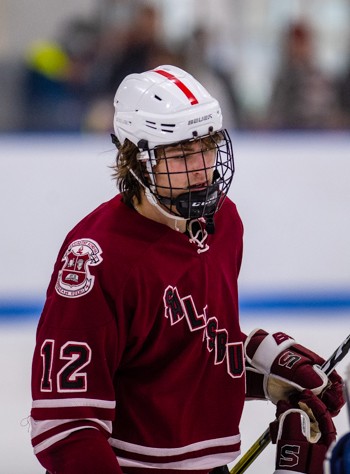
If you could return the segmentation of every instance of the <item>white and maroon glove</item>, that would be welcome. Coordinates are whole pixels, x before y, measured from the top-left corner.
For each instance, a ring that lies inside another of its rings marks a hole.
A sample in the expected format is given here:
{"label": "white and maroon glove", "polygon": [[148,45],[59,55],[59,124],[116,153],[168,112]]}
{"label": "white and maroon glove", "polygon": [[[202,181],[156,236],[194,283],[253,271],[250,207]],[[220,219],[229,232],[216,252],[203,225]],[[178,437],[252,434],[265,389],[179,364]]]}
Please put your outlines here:
{"label": "white and maroon glove", "polygon": [[289,474],[292,472],[302,474],[321,474],[323,471],[323,464],[328,448],[336,440],[336,431],[331,416],[323,402],[309,390],[305,390],[292,396],[289,401],[281,401],[277,403],[276,421],[270,424],[270,431],[272,442],[277,445],[275,466],[276,470],[274,474]]}
{"label": "white and maroon glove", "polygon": [[262,398],[262,394],[276,404],[280,400],[287,400],[293,392],[308,389],[315,395],[320,396],[332,416],[336,416],[345,402],[343,394],[343,380],[334,370],[328,377],[320,368],[324,361],[321,357],[303,346],[296,343],[294,339],[282,332],[268,333],[261,329],[255,329],[248,336],[245,342],[245,353],[247,365],[247,398]]}

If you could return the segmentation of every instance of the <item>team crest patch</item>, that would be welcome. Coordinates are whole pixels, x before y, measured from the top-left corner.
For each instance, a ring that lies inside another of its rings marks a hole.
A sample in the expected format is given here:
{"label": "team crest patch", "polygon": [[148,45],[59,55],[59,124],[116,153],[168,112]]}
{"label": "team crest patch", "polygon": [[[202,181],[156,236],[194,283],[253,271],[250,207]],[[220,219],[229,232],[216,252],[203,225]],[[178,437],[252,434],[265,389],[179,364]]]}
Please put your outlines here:
{"label": "team crest patch", "polygon": [[64,263],[62,268],[59,272],[55,288],[57,293],[62,296],[69,298],[76,298],[87,294],[93,287],[95,277],[90,274],[89,267],[99,265],[102,261],[102,251],[99,245],[94,240],[90,239],[82,238],[71,243],[69,246],[62,259]]}

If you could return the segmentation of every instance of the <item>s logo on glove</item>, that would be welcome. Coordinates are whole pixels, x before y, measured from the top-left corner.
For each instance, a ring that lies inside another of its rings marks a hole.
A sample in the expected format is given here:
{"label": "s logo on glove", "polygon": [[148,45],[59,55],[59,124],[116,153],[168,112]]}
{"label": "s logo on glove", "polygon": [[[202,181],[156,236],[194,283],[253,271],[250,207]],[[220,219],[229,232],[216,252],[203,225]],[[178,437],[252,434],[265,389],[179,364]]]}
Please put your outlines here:
{"label": "s logo on glove", "polygon": [[341,377],[334,370],[329,377],[319,367],[325,362],[320,356],[301,345],[296,343],[294,339],[284,333],[278,332],[272,334],[260,329],[256,329],[249,334],[245,342],[245,351],[247,363],[247,376],[251,370],[263,376],[263,386],[266,397],[276,404],[280,400],[287,400],[293,392],[308,389],[315,395],[320,396],[332,416],[336,416],[345,402],[343,394]]}
{"label": "s logo on glove", "polygon": [[270,424],[270,432],[273,443],[277,444],[276,459],[276,469],[275,474],[278,474],[289,470],[300,473],[315,474],[321,474],[324,459],[329,446],[334,442],[336,435],[335,427],[331,417],[324,403],[309,390],[304,390],[303,392],[295,394],[287,401],[278,401],[276,415],[277,420]]}

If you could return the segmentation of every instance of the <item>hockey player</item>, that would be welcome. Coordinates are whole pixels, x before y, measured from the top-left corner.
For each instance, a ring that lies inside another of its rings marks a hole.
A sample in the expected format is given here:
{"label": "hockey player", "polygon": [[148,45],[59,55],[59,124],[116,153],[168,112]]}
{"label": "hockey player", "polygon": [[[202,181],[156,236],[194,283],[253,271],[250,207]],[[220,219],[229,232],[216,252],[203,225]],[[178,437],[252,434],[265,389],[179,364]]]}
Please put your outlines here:
{"label": "hockey player", "polygon": [[[241,264],[243,227],[236,207],[227,196],[234,172],[233,152],[230,137],[222,127],[221,109],[217,101],[190,75],[175,66],[161,66],[153,70],[127,76],[116,91],[113,143],[118,147],[115,174],[120,193],[85,217],[67,236],[59,252],[47,293],[47,298],[38,327],[32,374],[32,442],[37,458],[50,473],[65,474],[169,473],[173,472],[206,474],[232,462],[240,453],[239,423],[245,398],[268,397],[276,403],[294,391],[308,389],[306,402],[313,406],[316,395],[321,395],[327,417],[338,412],[343,403],[340,377],[335,373],[328,379],[317,367],[323,360],[281,332],[269,334],[262,330],[253,331],[248,338],[241,332],[238,311],[237,280]],[[245,358],[249,367],[246,373]]]}
{"label": "hockey player", "polygon": [[[331,447],[327,455],[327,459],[325,463],[325,474],[350,474],[350,431],[344,435],[335,443]],[[347,369],[345,390],[347,402],[347,407],[350,421],[350,364]]]}
{"label": "hockey player", "polygon": [[325,472],[328,474],[350,474],[350,432],[341,437],[334,446],[329,454],[329,458],[326,463],[326,467]]}

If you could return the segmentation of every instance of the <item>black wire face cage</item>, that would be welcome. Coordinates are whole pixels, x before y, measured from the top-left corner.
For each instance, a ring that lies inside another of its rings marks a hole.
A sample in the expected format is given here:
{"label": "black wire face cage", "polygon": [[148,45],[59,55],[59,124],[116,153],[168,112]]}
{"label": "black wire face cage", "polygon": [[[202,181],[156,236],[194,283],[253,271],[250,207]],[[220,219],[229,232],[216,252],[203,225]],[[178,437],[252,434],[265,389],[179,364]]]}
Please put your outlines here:
{"label": "black wire face cage", "polygon": [[221,206],[229,190],[234,173],[234,160],[231,140],[226,129],[210,134],[170,145],[156,147],[152,150],[148,150],[149,162],[147,166],[147,187],[160,204],[170,213],[176,216],[180,216],[186,219],[191,219],[203,217],[209,220]]}

